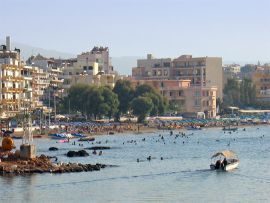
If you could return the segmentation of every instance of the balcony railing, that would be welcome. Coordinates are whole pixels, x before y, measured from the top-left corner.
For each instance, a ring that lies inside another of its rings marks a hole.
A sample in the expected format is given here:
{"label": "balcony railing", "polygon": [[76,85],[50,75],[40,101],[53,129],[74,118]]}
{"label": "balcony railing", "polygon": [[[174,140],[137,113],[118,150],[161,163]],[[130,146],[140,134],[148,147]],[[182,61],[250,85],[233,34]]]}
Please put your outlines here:
{"label": "balcony railing", "polygon": [[2,104],[17,104],[21,101],[18,99],[3,99],[1,100],[0,101]]}
{"label": "balcony railing", "polygon": [[2,87],[2,92],[5,93],[22,93],[23,91],[23,89],[21,88],[12,88],[4,87],[3,89]]}

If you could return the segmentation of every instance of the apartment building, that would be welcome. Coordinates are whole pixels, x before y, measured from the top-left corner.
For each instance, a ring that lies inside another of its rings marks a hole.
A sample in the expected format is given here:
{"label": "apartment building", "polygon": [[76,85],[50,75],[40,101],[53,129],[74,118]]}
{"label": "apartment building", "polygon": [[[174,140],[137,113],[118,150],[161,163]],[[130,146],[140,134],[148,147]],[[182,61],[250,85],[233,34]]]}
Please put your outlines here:
{"label": "apartment building", "polygon": [[193,55],[183,55],[173,60],[173,63],[172,78],[177,79],[187,79],[191,80],[191,86],[195,86],[204,88],[205,87],[216,87],[217,89],[217,97],[222,99],[223,95],[223,77],[222,62],[222,58],[218,57],[197,57],[195,58],[191,56]]}
{"label": "apartment building", "polygon": [[86,84],[98,86],[108,86],[113,88],[117,80],[121,78],[112,68],[110,65],[109,52],[108,48],[98,47],[94,47],[91,52],[86,52],[81,54],[77,56],[77,58],[73,60],[63,64],[63,72],[60,77],[63,81],[62,87],[64,90],[64,95],[65,97],[68,93],[69,88],[73,85],[80,84]]}
{"label": "apartment building", "polygon": [[1,106],[0,113],[2,115],[4,114],[8,116],[13,116],[17,114],[20,110],[21,106],[21,96],[23,92],[22,83],[23,85],[23,77],[21,76],[22,66],[20,60],[20,49],[11,50],[11,46],[10,37],[6,37],[6,45],[0,46],[0,80],[1,84],[0,88],[0,102]]}
{"label": "apartment building", "polygon": [[132,76],[136,79],[170,79],[172,73],[170,72],[172,68],[172,59],[170,58],[158,58],[160,59],[154,58],[155,57],[151,54],[147,54],[147,59],[138,59],[137,62],[137,67],[133,68],[132,71]]}
{"label": "apartment building", "polygon": [[263,66],[257,66],[255,70],[252,75],[252,81],[255,86],[256,90],[256,100],[259,102],[269,102],[270,100],[270,64],[266,64]]}
{"label": "apartment building", "polygon": [[63,90],[62,85],[64,81],[61,77],[63,68],[61,65],[59,68],[59,61],[56,62],[56,60],[52,58],[47,58],[39,54],[36,56],[32,56],[27,60],[27,64],[33,67],[37,67],[44,71],[40,74],[43,74],[43,80],[45,75],[47,74],[48,78],[49,85],[44,89],[42,89],[43,94],[42,99],[43,103],[47,105],[49,105],[49,100],[55,100],[54,98],[55,96],[60,97],[64,96],[63,95]]}
{"label": "apartment building", "polygon": [[113,65],[112,67],[111,62],[109,54],[109,48],[107,47],[94,47],[91,51],[87,52],[83,52],[83,53],[77,56],[77,61],[78,65],[88,66],[88,64],[94,63],[98,63],[98,70],[99,72],[103,72],[106,74],[110,74],[114,72],[113,69]]}
{"label": "apartment building", "polygon": [[132,75],[136,80],[145,79],[157,79],[161,80],[165,79],[172,80],[190,80],[190,85],[203,88],[206,87],[217,87],[217,97],[222,99],[223,93],[223,77],[222,62],[222,58],[218,57],[197,57],[195,58],[190,55],[183,55],[175,59],[169,58],[164,58],[158,59],[154,58],[151,54],[148,54],[147,59],[137,60],[137,67],[132,69]]}
{"label": "apartment building", "polygon": [[164,96],[171,102],[173,101],[175,105],[177,105],[182,113],[191,115],[191,114],[195,115],[199,112],[204,112],[205,116],[211,118],[216,116],[216,103],[217,87],[205,87],[191,86],[191,80],[156,80],[158,79],[152,80],[134,80],[133,78],[132,82],[134,86],[142,84],[149,84],[155,88]]}

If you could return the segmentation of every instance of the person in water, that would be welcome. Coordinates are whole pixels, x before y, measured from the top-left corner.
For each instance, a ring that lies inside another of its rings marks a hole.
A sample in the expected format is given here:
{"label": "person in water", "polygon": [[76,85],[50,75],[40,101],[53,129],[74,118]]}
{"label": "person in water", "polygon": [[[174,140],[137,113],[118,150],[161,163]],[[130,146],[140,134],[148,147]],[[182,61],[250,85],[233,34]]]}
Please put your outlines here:
{"label": "person in water", "polygon": [[226,167],[228,163],[226,157],[224,158],[222,164],[224,169]]}
{"label": "person in water", "polygon": [[215,169],[219,169],[221,166],[221,161],[219,160],[217,160],[215,165]]}

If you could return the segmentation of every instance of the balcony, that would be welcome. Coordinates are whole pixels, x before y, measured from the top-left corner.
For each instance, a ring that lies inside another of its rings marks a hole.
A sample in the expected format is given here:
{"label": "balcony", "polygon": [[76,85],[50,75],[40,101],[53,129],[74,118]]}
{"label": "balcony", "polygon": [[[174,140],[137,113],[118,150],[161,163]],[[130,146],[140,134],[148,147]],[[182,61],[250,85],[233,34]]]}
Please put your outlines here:
{"label": "balcony", "polygon": [[16,104],[20,103],[20,100],[18,99],[2,99],[1,101],[0,99],[1,103],[2,104]]}
{"label": "balcony", "polygon": [[3,89],[2,87],[2,92],[5,93],[22,93],[23,91],[23,89],[21,88],[10,88],[4,87]]}
{"label": "balcony", "polygon": [[54,79],[50,80],[51,83],[58,84],[63,83],[63,79]]}
{"label": "balcony", "polygon": [[22,67],[20,66],[8,64],[2,64],[2,70],[22,70]]}
{"label": "balcony", "polygon": [[16,76],[18,77],[14,76],[2,76],[2,81],[6,81],[17,82],[23,82],[24,80],[24,78],[22,77]]}

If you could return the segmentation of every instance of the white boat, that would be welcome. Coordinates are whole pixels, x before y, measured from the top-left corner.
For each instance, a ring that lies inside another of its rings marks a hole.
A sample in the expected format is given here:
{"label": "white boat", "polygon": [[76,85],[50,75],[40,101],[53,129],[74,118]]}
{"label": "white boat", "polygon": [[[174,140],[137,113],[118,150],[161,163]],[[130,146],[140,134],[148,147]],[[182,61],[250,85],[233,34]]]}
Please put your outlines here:
{"label": "white boat", "polygon": [[211,162],[210,169],[213,170],[229,171],[234,169],[238,167],[239,163],[239,159],[238,159],[236,154],[233,151],[229,150],[223,150],[225,151],[218,152],[214,154],[211,158]]}

